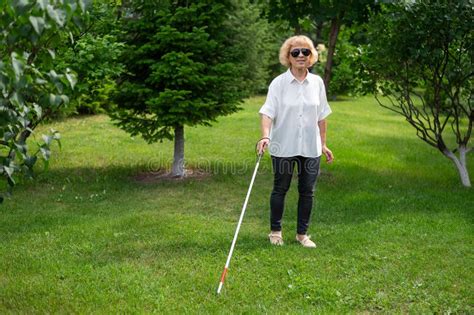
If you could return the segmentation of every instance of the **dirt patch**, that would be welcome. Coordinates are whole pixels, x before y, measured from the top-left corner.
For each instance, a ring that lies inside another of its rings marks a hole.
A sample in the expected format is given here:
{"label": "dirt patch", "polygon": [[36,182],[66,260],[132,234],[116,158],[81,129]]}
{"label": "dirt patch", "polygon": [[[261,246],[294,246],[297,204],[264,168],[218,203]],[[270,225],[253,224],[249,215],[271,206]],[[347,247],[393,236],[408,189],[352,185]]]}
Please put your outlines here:
{"label": "dirt patch", "polygon": [[203,170],[197,169],[187,168],[185,171],[185,177],[180,177],[172,176],[169,171],[165,169],[161,169],[157,171],[153,171],[140,173],[132,176],[133,180],[139,183],[147,184],[151,184],[163,181],[182,181],[192,179],[198,180],[202,180],[211,176],[212,174]]}

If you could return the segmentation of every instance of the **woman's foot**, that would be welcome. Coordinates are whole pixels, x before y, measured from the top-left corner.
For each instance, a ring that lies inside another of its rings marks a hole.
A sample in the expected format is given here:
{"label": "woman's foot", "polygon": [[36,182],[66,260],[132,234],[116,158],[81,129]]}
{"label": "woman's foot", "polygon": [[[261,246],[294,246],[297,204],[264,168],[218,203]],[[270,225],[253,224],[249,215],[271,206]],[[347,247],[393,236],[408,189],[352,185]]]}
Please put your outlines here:
{"label": "woman's foot", "polygon": [[316,244],[310,239],[310,236],[306,235],[297,234],[296,236],[296,240],[304,247],[309,248],[316,248]]}
{"label": "woman's foot", "polygon": [[282,232],[280,231],[271,231],[271,232],[268,236],[271,244],[274,245],[280,246],[283,245]]}

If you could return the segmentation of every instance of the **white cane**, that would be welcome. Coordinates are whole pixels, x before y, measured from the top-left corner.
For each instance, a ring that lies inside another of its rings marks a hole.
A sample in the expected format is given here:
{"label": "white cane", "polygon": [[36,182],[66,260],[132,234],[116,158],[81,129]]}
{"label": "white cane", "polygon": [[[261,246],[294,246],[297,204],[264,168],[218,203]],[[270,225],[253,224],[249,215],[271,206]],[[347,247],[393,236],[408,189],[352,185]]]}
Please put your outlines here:
{"label": "white cane", "polygon": [[262,155],[263,157],[263,152],[258,155],[257,162],[255,168],[251,181],[245,200],[239,220],[230,249],[225,266],[221,276],[219,286],[217,290],[217,294],[220,294],[223,286],[226,275],[227,274],[230,262],[237,239],[240,228],[243,220],[247,205],[251,192],[252,188],[257,172]]}

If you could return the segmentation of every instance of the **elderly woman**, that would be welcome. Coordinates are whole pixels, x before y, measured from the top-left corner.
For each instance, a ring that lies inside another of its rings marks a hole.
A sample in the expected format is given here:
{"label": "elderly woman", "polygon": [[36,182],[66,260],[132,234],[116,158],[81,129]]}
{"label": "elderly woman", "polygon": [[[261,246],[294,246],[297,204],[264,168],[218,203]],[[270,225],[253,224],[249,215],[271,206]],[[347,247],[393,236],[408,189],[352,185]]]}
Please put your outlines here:
{"label": "elderly woman", "polygon": [[326,133],[327,127],[326,118],[331,112],[326,96],[323,80],[318,76],[307,71],[317,60],[318,55],[311,40],[305,36],[293,36],[285,41],[280,50],[280,61],[288,70],[274,79],[269,86],[267,98],[259,112],[261,116],[261,131],[262,137],[257,146],[259,153],[263,153],[268,146],[271,157],[274,175],[274,183],[270,201],[271,216],[270,214],[271,231],[269,238],[272,245],[283,245],[282,230],[282,219],[285,197],[290,185],[294,170],[296,165],[298,177],[298,187],[299,197],[298,204],[296,240],[304,247],[313,248],[317,246],[307,234],[313,203],[314,188],[318,176],[321,155],[324,154],[328,163],[332,162],[334,158],[332,153],[326,145]]}

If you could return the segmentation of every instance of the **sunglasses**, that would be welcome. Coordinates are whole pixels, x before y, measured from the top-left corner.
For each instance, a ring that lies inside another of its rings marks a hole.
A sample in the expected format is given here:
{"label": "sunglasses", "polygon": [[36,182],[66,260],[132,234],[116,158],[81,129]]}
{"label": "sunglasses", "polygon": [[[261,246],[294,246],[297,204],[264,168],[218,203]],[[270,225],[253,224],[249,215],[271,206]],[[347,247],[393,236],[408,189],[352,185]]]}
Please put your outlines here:
{"label": "sunglasses", "polygon": [[300,55],[300,51],[303,55],[304,56],[309,56],[311,54],[311,50],[307,48],[300,48],[302,49],[297,48],[292,50],[291,49],[290,55],[295,58],[299,56]]}

